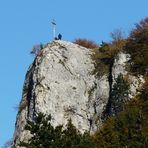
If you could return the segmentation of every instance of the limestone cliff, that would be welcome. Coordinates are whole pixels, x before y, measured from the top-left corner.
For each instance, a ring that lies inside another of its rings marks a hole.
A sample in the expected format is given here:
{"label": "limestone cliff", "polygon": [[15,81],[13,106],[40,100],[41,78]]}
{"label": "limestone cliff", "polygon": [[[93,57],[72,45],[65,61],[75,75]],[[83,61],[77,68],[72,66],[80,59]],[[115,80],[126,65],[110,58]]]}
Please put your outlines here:
{"label": "limestone cliff", "polygon": [[[74,125],[82,132],[86,130],[93,132],[101,125],[101,116],[108,102],[110,87],[108,78],[107,74],[99,78],[98,78],[93,74],[94,68],[95,70],[94,62],[91,58],[93,53],[91,50],[69,42],[57,40],[50,43],[39,52],[35,59],[33,63],[30,67],[26,75],[23,91],[22,99],[20,104],[16,122],[16,126],[14,136],[13,147],[18,147],[17,145],[20,141],[27,140],[30,135],[24,128],[27,120],[33,120],[35,112],[42,112],[47,114],[51,114],[52,118],[52,123],[55,127],[60,124],[66,125],[68,119],[71,118]],[[125,64],[128,60],[129,56],[123,53],[119,53],[116,59],[112,68],[112,78],[113,80],[121,73],[125,75],[127,73],[125,69]],[[131,75],[131,97],[137,93],[136,90],[141,84],[142,78],[135,78]]]}

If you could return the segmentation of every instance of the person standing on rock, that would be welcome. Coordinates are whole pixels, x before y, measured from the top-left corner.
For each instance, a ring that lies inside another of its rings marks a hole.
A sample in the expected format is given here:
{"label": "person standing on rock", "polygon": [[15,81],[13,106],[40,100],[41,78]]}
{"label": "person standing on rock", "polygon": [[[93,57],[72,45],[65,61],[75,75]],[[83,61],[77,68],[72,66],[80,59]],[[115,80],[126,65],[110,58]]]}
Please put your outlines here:
{"label": "person standing on rock", "polygon": [[58,40],[61,40],[62,38],[62,36],[59,32],[58,36]]}

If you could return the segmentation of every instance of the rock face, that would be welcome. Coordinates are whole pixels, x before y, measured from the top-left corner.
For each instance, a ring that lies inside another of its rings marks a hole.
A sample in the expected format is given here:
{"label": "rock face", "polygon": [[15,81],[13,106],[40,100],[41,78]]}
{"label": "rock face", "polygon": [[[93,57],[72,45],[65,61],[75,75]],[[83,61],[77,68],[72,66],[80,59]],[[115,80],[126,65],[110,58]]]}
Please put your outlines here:
{"label": "rock face", "polygon": [[[60,124],[66,125],[68,119],[71,118],[74,125],[82,132],[86,130],[93,132],[98,128],[101,123],[101,115],[108,101],[110,88],[109,87],[108,76],[105,75],[100,78],[96,78],[93,73],[94,69],[94,62],[91,57],[92,53],[91,50],[69,42],[57,40],[50,43],[42,49],[27,72],[23,90],[23,94],[21,102],[19,107],[19,111],[17,116],[16,125],[14,136],[13,147],[20,147],[16,145],[21,141],[27,140],[30,135],[24,128],[27,120],[33,120],[34,114],[37,112],[42,112],[47,114],[51,114],[52,118],[52,123],[55,127]],[[123,68],[129,57],[122,53],[120,53],[115,61],[113,68],[113,78],[117,77],[120,71],[121,73],[126,74],[125,68]],[[140,86],[136,86],[132,88],[134,93],[135,89]],[[136,79],[133,80],[136,81]]]}
{"label": "rock face", "polygon": [[[94,64],[91,58],[91,50],[79,46],[75,44],[63,41],[54,41],[48,44],[39,54],[36,58],[34,62],[30,67],[27,73],[23,91],[23,96],[20,104],[18,116],[17,115],[16,130],[14,136],[14,143],[17,144],[18,142],[26,139],[28,133],[24,129],[25,124],[27,119],[33,119],[35,112],[41,112],[52,115],[52,122],[54,126],[61,124],[65,125],[70,117],[74,125],[82,132],[86,130],[94,131],[96,128],[95,121],[102,112],[103,108],[107,101],[109,88],[107,80],[105,77],[99,80],[96,79],[94,75],[90,74],[94,71]],[[99,95],[104,98],[99,99]]]}
{"label": "rock face", "polygon": [[[114,62],[114,64],[112,68],[112,76],[114,81],[116,81],[115,80],[118,76],[120,73],[124,76],[128,76],[128,80],[130,85],[130,91],[129,98],[133,98],[139,91],[141,89],[142,85],[144,82],[143,76],[138,76],[136,77],[132,75],[126,70],[126,66],[130,63],[127,62],[130,60],[130,56],[131,55],[120,52],[117,56]],[[114,84],[114,82],[112,83]]]}

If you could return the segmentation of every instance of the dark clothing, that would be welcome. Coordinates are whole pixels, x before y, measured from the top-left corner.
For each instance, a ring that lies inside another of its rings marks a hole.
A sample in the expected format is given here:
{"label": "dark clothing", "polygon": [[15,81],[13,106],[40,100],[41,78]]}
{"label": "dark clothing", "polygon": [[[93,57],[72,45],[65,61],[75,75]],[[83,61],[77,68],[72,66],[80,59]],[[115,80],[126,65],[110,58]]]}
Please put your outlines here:
{"label": "dark clothing", "polygon": [[62,35],[60,33],[58,36],[59,41],[60,40],[62,39]]}

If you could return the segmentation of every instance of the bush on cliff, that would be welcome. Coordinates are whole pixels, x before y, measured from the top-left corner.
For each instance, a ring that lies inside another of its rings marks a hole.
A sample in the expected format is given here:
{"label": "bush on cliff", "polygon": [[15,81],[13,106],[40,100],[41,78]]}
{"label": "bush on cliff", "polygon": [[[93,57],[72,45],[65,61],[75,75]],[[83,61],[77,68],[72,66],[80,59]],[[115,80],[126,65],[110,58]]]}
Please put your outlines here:
{"label": "bush on cliff", "polygon": [[75,127],[72,123],[71,120],[69,120],[66,126],[66,128],[61,127],[63,126],[57,126],[54,128],[51,124],[51,115],[47,116],[41,113],[38,113],[35,118],[35,122],[28,121],[27,126],[26,124],[25,130],[29,130],[32,135],[28,142],[23,142],[23,140],[20,144],[20,146],[23,146],[29,148],[94,148],[94,144],[93,139],[88,133],[81,134]]}

